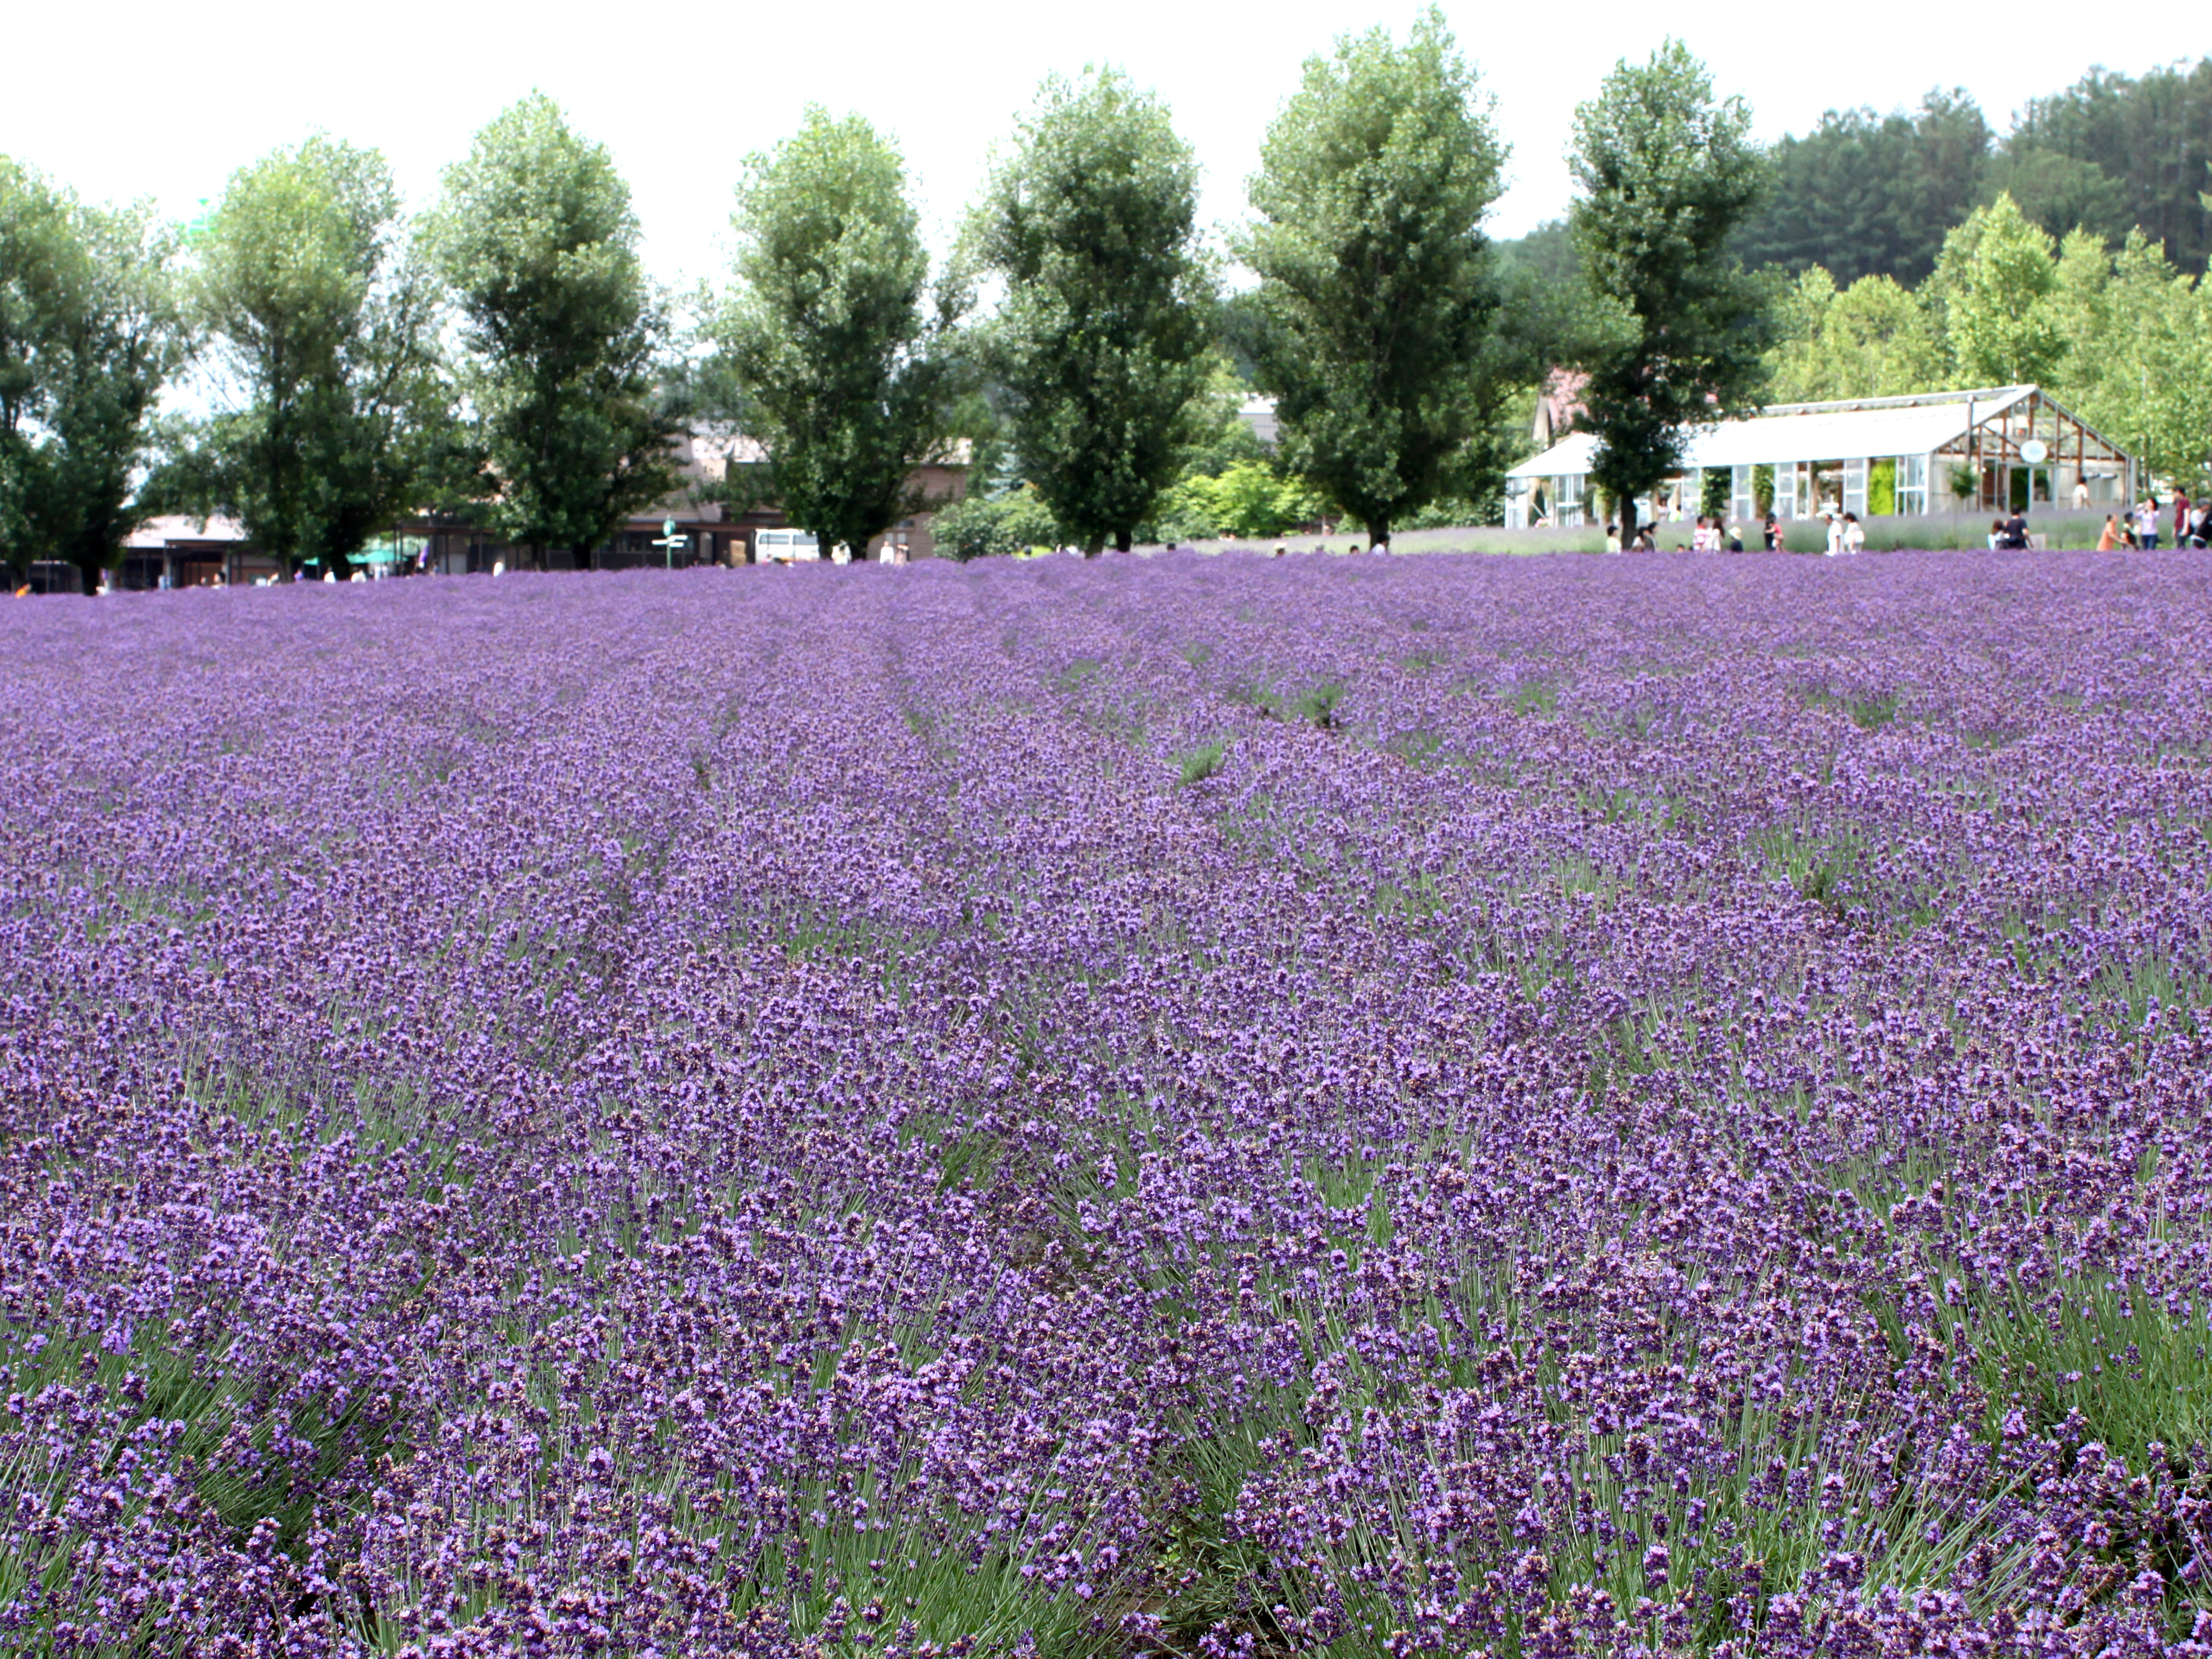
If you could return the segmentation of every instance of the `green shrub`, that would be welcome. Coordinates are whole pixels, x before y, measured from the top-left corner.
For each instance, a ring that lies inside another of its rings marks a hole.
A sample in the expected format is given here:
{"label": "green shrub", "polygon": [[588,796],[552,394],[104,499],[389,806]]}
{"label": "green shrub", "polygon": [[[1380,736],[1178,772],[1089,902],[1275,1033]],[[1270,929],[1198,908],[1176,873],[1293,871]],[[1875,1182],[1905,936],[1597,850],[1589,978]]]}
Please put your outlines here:
{"label": "green shrub", "polygon": [[1884,458],[1873,462],[1869,471],[1867,488],[1867,514],[1870,516],[1885,516],[1895,513],[1895,491],[1896,462],[1894,458]]}
{"label": "green shrub", "polygon": [[931,526],[939,556],[963,562],[978,557],[1014,555],[1032,547],[1054,545],[1060,539],[1057,525],[1049,509],[1034,490],[1024,484],[994,495],[967,497],[936,513]]}
{"label": "green shrub", "polygon": [[1265,459],[1237,460],[1218,476],[1188,475],[1170,489],[1160,505],[1156,527],[1162,538],[1178,542],[1224,537],[1248,540],[1276,537],[1316,517],[1320,510],[1319,497],[1303,480],[1284,476]]}

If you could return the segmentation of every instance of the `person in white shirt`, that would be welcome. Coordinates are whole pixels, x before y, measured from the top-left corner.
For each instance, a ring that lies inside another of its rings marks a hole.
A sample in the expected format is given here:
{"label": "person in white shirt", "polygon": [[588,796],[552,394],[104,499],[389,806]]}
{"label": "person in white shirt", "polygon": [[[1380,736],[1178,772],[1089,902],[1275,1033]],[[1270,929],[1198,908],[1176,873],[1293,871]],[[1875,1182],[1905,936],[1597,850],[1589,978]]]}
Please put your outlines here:
{"label": "person in white shirt", "polygon": [[1844,535],[1843,520],[1832,512],[1826,512],[1823,515],[1827,523],[1826,556],[1838,556],[1844,551]]}
{"label": "person in white shirt", "polygon": [[1848,555],[1857,555],[1863,551],[1865,542],[1863,528],[1854,513],[1845,512],[1842,520],[1842,550]]}

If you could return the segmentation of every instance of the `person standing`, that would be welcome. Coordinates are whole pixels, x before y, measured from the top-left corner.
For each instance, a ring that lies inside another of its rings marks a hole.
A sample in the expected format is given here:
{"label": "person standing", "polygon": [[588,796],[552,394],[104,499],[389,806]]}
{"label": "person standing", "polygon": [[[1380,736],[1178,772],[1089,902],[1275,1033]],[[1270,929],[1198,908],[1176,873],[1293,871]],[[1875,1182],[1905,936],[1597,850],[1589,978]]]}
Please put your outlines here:
{"label": "person standing", "polygon": [[2090,502],[2090,495],[2087,477],[2077,474],[2072,494],[2073,505],[2076,511],[2086,511]]}
{"label": "person standing", "polygon": [[2187,546],[2191,522],[2190,501],[2185,487],[2177,486],[2173,502],[2174,521],[2173,547],[2179,549]]}
{"label": "person standing", "polygon": [[2110,552],[2115,550],[2118,545],[2118,537],[2115,515],[2108,514],[2095,550],[2100,552]]}
{"label": "person standing", "polygon": [[1842,525],[1843,551],[1847,555],[1855,556],[1863,552],[1865,542],[1864,529],[1854,513],[1847,512],[1843,515]]}
{"label": "person standing", "polygon": [[1781,543],[1781,529],[1777,515],[1771,508],[1765,515],[1762,524],[1762,550],[1773,551],[1778,550]]}
{"label": "person standing", "polygon": [[2138,505],[2136,514],[2136,532],[2142,550],[2155,552],[2158,544],[2159,502],[2154,493]]}

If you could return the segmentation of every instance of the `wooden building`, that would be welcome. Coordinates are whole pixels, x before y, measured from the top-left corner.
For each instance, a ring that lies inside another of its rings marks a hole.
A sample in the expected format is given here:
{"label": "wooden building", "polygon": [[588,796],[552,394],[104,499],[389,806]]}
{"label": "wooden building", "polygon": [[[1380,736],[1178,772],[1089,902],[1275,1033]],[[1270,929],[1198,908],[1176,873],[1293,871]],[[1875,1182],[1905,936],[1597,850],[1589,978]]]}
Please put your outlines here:
{"label": "wooden building", "polygon": [[[583,550],[551,550],[545,561],[556,571],[741,564],[754,562],[761,532],[784,529],[790,521],[773,502],[738,507],[722,499],[757,501],[762,492],[744,488],[744,468],[759,466],[766,458],[758,442],[740,434],[699,429],[678,440],[683,486],[674,496],[635,514],[604,546]],[[172,516],[150,520],[130,538],[115,585],[132,588],[251,584],[274,575],[276,562],[254,550],[236,522],[221,518],[201,521]],[[530,556],[462,515],[422,514],[406,517],[362,550],[371,575],[410,572],[466,574],[526,568]],[[918,493],[934,504],[948,503],[964,493],[969,458],[964,447],[916,469],[912,483]],[[889,543],[915,559],[934,555],[930,511],[904,520],[859,555],[875,559]],[[663,526],[672,520],[681,546],[666,547]]]}

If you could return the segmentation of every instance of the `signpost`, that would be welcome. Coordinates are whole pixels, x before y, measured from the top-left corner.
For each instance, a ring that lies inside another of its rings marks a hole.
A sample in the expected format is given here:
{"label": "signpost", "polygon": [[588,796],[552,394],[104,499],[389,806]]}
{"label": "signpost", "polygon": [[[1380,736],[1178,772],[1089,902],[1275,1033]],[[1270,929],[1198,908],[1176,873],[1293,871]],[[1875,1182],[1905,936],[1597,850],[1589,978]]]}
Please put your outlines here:
{"label": "signpost", "polygon": [[655,539],[651,544],[662,546],[665,550],[665,567],[672,571],[672,555],[677,548],[689,546],[690,538],[677,534],[674,519],[670,518],[664,520],[662,538]]}

